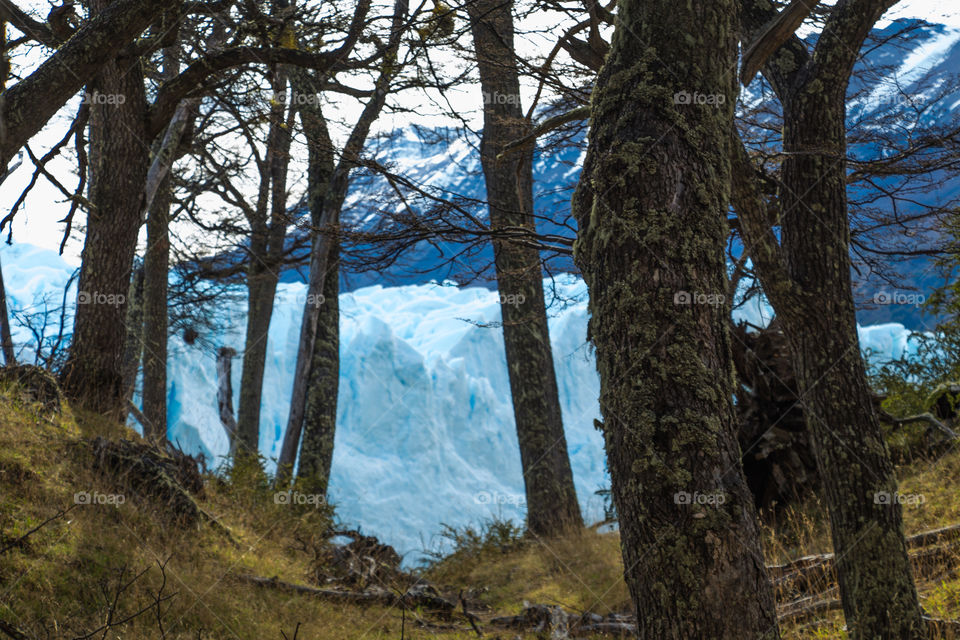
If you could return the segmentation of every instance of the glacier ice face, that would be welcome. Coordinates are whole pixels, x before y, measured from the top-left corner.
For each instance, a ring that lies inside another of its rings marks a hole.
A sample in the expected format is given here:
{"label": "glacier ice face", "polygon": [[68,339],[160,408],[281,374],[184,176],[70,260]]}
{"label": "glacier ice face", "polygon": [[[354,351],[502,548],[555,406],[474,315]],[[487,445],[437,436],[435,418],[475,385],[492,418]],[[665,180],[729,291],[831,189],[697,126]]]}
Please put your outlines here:
{"label": "glacier ice face", "polygon": [[[493,516],[522,520],[524,489],[499,322],[498,294],[482,288],[461,288],[444,283],[395,287],[368,287],[341,295],[341,362],[338,419],[330,493],[341,519],[383,539],[414,562],[425,548],[437,549],[444,542],[437,535],[443,523],[462,527]],[[599,381],[586,340],[586,290],[582,280],[568,275],[544,283],[551,305],[549,325],[567,440],[577,492],[587,520],[601,519],[604,502],[594,492],[608,485],[601,436],[592,425],[599,416]],[[212,461],[225,454],[229,446],[217,414],[215,346],[228,345],[242,352],[245,308],[243,299],[219,307],[217,333],[187,345],[178,335],[170,340],[168,436],[186,451],[205,454]],[[279,289],[269,334],[259,449],[268,459],[277,457],[287,416],[305,285],[285,282]],[[47,296],[57,304],[72,268],[53,252],[20,244],[0,248],[10,306],[20,310]],[[914,351],[903,325],[887,324],[860,329],[862,347],[876,359],[895,358]],[[761,302],[747,303],[736,315],[763,325],[770,313]],[[29,355],[31,335],[17,326],[14,339]],[[239,397],[240,355],[233,366],[235,405]]]}

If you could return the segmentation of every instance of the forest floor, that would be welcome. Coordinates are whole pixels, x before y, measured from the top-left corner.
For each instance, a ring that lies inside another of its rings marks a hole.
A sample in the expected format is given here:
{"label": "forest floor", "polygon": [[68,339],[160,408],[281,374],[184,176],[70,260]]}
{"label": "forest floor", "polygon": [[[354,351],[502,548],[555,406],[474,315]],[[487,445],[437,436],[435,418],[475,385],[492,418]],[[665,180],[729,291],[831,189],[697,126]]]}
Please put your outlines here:
{"label": "forest floor", "polygon": [[[591,531],[567,539],[544,541],[523,537],[507,523],[492,523],[478,532],[448,531],[458,550],[416,574],[397,573],[390,586],[402,594],[411,581],[427,580],[456,608],[438,613],[422,600],[405,607],[391,599],[389,588],[370,602],[353,602],[315,578],[332,556],[319,533],[329,522],[327,513],[298,511],[275,501],[266,484],[208,479],[195,502],[204,516],[189,524],[166,503],[139,494],[127,479],[99,471],[85,448],[94,437],[138,439],[132,431],[99,417],[64,407],[59,415],[46,412],[15,387],[0,388],[0,639],[80,638],[191,639],[409,640],[486,638],[506,640],[546,638],[550,635],[495,624],[492,619],[518,616],[530,604],[558,607],[571,614],[617,614],[631,609],[624,583],[617,534]],[[784,638],[845,638],[828,558],[796,559],[830,552],[828,529],[820,505],[812,503],[781,514],[776,525],[767,526],[765,545],[770,565],[789,565],[778,570],[781,623]],[[960,524],[960,450],[901,466],[901,495],[924,497],[903,506],[908,535]],[[917,541],[918,586],[925,611],[934,618],[960,618],[960,555],[952,532]],[[366,585],[355,585],[350,593],[370,592]]]}

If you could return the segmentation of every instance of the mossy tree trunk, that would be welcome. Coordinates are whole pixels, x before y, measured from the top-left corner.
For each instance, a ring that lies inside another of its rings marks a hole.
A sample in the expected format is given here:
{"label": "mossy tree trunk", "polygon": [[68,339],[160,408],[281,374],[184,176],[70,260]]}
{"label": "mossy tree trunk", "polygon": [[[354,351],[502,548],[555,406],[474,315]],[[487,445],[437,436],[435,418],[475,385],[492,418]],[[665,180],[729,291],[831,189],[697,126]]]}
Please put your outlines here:
{"label": "mossy tree trunk", "polygon": [[[583,527],[564,432],[546,315],[540,258],[537,249],[494,238],[494,252],[507,364],[526,493],[528,530],[533,534],[550,536]],[[478,0],[468,4],[484,104],[484,123],[481,154],[491,225],[494,229],[507,227],[535,229],[533,209],[532,150],[500,160],[496,157],[507,145],[529,132],[529,125],[522,113],[519,89],[519,76],[514,48],[513,3],[496,0]]]}
{"label": "mossy tree trunk", "polygon": [[322,495],[326,495],[332,464],[336,424],[339,381],[339,247],[336,239],[332,239],[324,282],[322,303],[319,310],[310,365],[310,369],[303,423],[303,439],[301,444],[298,477],[304,490]]}
{"label": "mossy tree trunk", "polygon": [[[137,238],[141,223],[142,193],[149,162],[149,137],[147,133],[147,109],[142,68],[138,60],[121,57],[106,63],[88,89],[90,105],[90,181],[88,197],[93,206],[89,214],[78,285],[78,297],[72,342],[62,375],[65,393],[90,410],[121,416],[125,393],[123,375],[126,311],[126,302]],[[107,0],[95,0],[90,4],[93,15],[111,5]]]}
{"label": "mossy tree trunk", "polygon": [[[742,148],[735,150],[740,166],[735,183],[734,201],[755,266],[793,352],[796,372],[830,517],[841,599],[851,638],[919,639],[927,638],[905,544],[901,508],[897,499],[897,481],[873,404],[859,345],[851,280],[850,237],[846,188],[846,87],[860,48],[869,30],[891,2],[884,0],[855,0],[837,3],[812,54],[797,37],[776,52],[763,70],[783,104],[783,161],[775,213],[768,213],[751,174],[753,170]],[[765,3],[749,3],[743,15],[746,35],[758,32],[775,11]],[[767,225],[770,219],[779,219],[781,230],[779,246]]]}
{"label": "mossy tree trunk", "polygon": [[573,254],[590,290],[589,335],[594,344],[601,385],[602,427],[620,526],[626,580],[637,610],[639,637],[653,640],[703,638],[736,640],[779,637],[772,590],[765,568],[753,504],[741,467],[733,401],[734,387],[724,255],[729,172],[728,147],[736,95],[736,1],[680,3],[664,0],[621,0],[610,52],[594,87],[588,151],[573,203],[579,231]]}

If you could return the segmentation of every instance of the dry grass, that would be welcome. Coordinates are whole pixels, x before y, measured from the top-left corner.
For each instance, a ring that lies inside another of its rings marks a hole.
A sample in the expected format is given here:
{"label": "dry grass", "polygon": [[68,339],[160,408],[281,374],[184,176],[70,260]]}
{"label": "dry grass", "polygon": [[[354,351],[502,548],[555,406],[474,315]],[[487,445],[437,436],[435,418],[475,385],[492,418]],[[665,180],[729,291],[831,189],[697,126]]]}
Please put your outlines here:
{"label": "dry grass", "polygon": [[[262,639],[290,637],[300,622],[299,638],[324,640],[400,638],[403,623],[406,638],[467,639],[473,632],[418,629],[417,620],[431,621],[419,612],[407,612],[403,621],[399,610],[385,607],[341,605],[249,585],[236,577],[244,573],[275,577],[303,584],[310,562],[294,538],[307,539],[312,525],[319,525],[324,516],[294,512],[290,507],[275,504],[267,487],[254,484],[235,486],[212,482],[201,505],[228,527],[240,546],[235,547],[209,526],[184,528],[168,520],[155,504],[128,496],[123,504],[84,505],[74,508],[29,536],[23,544],[0,555],[0,619],[36,637],[74,637],[102,625],[123,569],[126,582],[143,570],[147,571],[120,595],[118,611],[124,615],[150,605],[162,587],[160,564],[165,563],[166,583],[162,594],[177,594],[162,605],[163,637],[154,610],[107,634],[105,638],[168,639]],[[74,503],[74,492],[111,494],[116,490],[96,476],[71,444],[80,436],[104,435],[138,437],[121,426],[86,415],[76,416],[67,408],[62,416],[47,419],[19,402],[16,394],[2,390],[0,400],[0,548]]]}
{"label": "dry grass", "polygon": [[[42,637],[72,637],[101,625],[122,567],[128,577],[146,570],[121,596],[120,610],[129,612],[150,604],[162,586],[161,564],[166,562],[165,595],[177,594],[162,606],[165,639],[262,639],[290,637],[299,622],[301,640],[399,639],[404,624],[404,639],[463,639],[476,637],[461,618],[452,622],[456,630],[420,626],[439,622],[421,612],[406,612],[380,606],[341,605],[253,586],[236,577],[246,573],[307,584],[311,558],[311,538],[326,524],[329,513],[299,511],[275,503],[265,479],[254,476],[228,482],[210,481],[201,506],[228,527],[238,547],[208,525],[184,529],[148,500],[130,498],[120,505],[88,505],[75,508],[31,535],[25,543],[0,555],[0,619]],[[525,603],[559,604],[572,611],[613,612],[629,610],[629,598],[623,579],[618,535],[588,532],[558,540],[525,539],[509,528],[492,522],[486,530],[460,537],[457,552],[428,568],[427,578],[454,591],[465,588],[500,616],[519,612]],[[75,491],[110,493],[116,490],[92,472],[73,442],[82,436],[138,437],[123,427],[89,414],[75,414],[67,407],[61,417],[41,416],[15,392],[0,389],[0,548],[73,504]],[[904,506],[907,533],[911,534],[960,522],[960,453],[951,452],[935,460],[915,461],[901,469],[901,493],[925,496],[922,504]],[[814,502],[781,514],[774,526],[766,527],[764,544],[770,563],[781,563],[804,555],[830,552],[829,534],[821,505]],[[950,557],[917,577],[925,610],[934,617],[960,618],[960,579],[953,574],[960,557]],[[844,639],[842,614],[833,611],[813,621],[784,625],[783,637],[795,639]],[[154,610],[106,636],[110,638],[161,638]],[[517,638],[512,630],[500,637]]]}

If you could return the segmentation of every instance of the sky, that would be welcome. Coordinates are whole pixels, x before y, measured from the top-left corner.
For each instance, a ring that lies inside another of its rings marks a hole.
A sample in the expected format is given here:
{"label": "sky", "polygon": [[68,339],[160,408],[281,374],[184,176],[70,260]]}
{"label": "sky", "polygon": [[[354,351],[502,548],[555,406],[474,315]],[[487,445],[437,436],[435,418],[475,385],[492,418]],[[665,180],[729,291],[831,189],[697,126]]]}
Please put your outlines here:
{"label": "sky", "polygon": [[[69,204],[57,189],[41,178],[24,205],[18,212],[12,224],[13,242],[24,242],[56,250],[61,242],[64,225],[59,222],[69,209]],[[878,26],[883,26],[890,20],[898,18],[921,18],[960,29],[960,8],[945,0],[903,0],[886,14]],[[34,153],[39,156],[62,136],[77,108],[79,98],[74,98],[31,143]],[[377,125],[382,130],[406,127],[415,122],[420,125],[454,124],[427,106],[417,109],[417,114],[386,114]],[[25,158],[23,165],[6,180],[0,190],[0,216],[7,214],[30,179],[33,167],[29,159]],[[479,126],[478,86],[466,86],[447,95],[454,107],[468,114],[468,120],[473,127]],[[51,162],[47,167],[70,189],[76,182],[71,155],[64,155]],[[64,259],[70,264],[79,265],[82,242],[82,219],[78,219],[64,253]],[[547,33],[538,33],[518,43],[522,53],[544,53],[544,49],[551,46]],[[342,100],[333,105],[332,115],[351,122],[361,108],[356,101]],[[46,3],[31,0],[21,3],[22,7],[35,7],[35,14],[42,17],[48,9]],[[411,94],[401,99],[408,105],[417,105],[424,97]],[[524,103],[529,104],[533,89],[531,82],[524,87]],[[544,19],[531,18],[533,28],[542,27]],[[301,148],[293,153],[302,155],[305,151]],[[458,64],[456,60],[448,60],[448,64]],[[291,171],[291,176],[299,175],[297,171]],[[2,239],[6,241],[7,228]]]}

